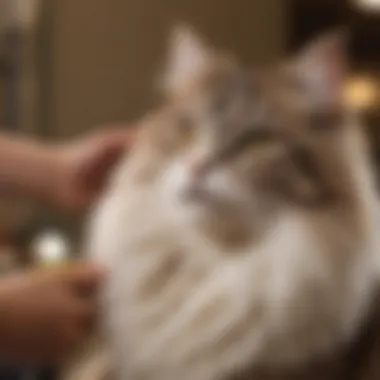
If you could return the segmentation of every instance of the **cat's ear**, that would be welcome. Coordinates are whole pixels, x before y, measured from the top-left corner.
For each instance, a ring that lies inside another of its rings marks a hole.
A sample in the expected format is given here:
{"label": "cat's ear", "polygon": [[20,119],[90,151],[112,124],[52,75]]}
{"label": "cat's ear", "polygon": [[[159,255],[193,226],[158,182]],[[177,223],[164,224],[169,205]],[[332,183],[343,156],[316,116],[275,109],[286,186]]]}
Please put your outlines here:
{"label": "cat's ear", "polygon": [[347,45],[348,35],[346,30],[339,30],[321,37],[315,40],[303,49],[294,61],[296,69],[297,75],[301,81],[310,101],[316,106],[332,108],[341,105],[343,99],[348,67],[347,52]]}
{"label": "cat's ear", "polygon": [[173,93],[182,89],[190,84],[203,72],[207,69],[212,59],[212,55],[211,51],[202,40],[194,31],[192,28],[184,24],[180,24],[173,28],[170,40],[169,55],[166,70],[163,79],[163,86],[165,91]]}

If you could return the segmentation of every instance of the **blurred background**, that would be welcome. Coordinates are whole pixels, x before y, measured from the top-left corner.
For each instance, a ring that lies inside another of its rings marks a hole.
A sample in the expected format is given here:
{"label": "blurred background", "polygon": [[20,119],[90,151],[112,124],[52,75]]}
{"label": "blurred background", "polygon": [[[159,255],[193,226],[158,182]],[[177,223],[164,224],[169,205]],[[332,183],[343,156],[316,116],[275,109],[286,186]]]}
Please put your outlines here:
{"label": "blurred background", "polygon": [[[140,116],[154,104],[155,98],[152,83],[164,61],[169,30],[179,20],[191,24],[212,43],[235,52],[246,63],[255,64],[277,59],[293,51],[315,35],[337,26],[348,25],[351,32],[349,54],[353,73],[347,84],[347,91],[352,106],[360,110],[367,121],[375,159],[380,159],[380,137],[378,125],[380,117],[380,0],[123,0],[0,0],[0,125],[5,132],[26,134],[45,140],[63,140],[97,129],[103,125],[123,122],[127,124]],[[30,241],[42,236],[44,249],[60,250],[65,241],[75,243],[80,233],[81,220],[67,218],[50,209],[10,199],[0,199],[0,253],[0,259],[9,264],[10,252],[17,252],[26,258]]]}
{"label": "blurred background", "polygon": [[[212,43],[235,52],[246,64],[257,64],[278,59],[294,51],[311,38],[334,27],[348,26],[351,32],[349,51],[352,73],[347,83],[347,92],[351,106],[361,111],[366,121],[373,148],[373,158],[380,163],[380,47],[380,0],[93,0],[0,0],[0,125],[3,131],[31,136],[38,139],[60,141],[115,123],[129,123],[144,114],[156,102],[152,84],[165,58],[168,34],[172,25],[180,20],[191,24]],[[20,265],[29,265],[37,254],[58,255],[68,252],[73,253],[81,231],[82,218],[67,218],[51,209],[18,200],[0,198],[0,270],[4,272]],[[48,379],[55,374],[47,373]]]}

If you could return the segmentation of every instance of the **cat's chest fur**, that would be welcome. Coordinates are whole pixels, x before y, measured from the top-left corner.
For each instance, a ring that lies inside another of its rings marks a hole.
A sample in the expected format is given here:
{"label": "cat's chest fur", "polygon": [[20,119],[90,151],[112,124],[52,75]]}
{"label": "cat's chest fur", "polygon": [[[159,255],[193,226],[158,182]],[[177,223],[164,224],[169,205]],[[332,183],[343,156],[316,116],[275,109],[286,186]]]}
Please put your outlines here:
{"label": "cat's chest fur", "polygon": [[227,374],[252,365],[288,365],[302,363],[321,354],[326,354],[352,337],[361,321],[360,313],[367,308],[367,295],[374,284],[375,264],[369,241],[357,242],[352,253],[349,233],[345,238],[344,225],[339,229],[339,221],[333,221],[325,228],[337,227],[334,233],[319,230],[296,212],[281,216],[262,243],[231,252],[221,250],[199,232],[183,225],[177,215],[179,211],[152,189],[119,184],[99,207],[93,221],[91,247],[95,258],[111,269],[105,293],[107,321],[118,369],[122,378],[139,379],[186,379],[209,380],[221,373]]}
{"label": "cat's chest fur", "polygon": [[[324,359],[330,360],[336,352],[349,346],[363,325],[378,279],[378,222],[375,218],[377,198],[366,145],[361,136],[362,128],[342,104],[342,93],[345,86],[346,67],[341,38],[336,36],[315,41],[298,55],[267,69],[248,71],[232,58],[208,48],[188,30],[175,32],[162,107],[145,119],[135,146],[120,167],[93,217],[88,250],[94,258],[110,268],[105,286],[103,307],[111,356],[117,380],[229,380],[238,378],[260,380],[275,379],[250,372],[273,370],[281,380],[288,379],[289,367],[296,370]],[[232,231],[245,244],[233,249],[222,244],[223,234]],[[165,177],[175,167],[179,167],[182,177]],[[189,212],[188,203],[197,206]]]}

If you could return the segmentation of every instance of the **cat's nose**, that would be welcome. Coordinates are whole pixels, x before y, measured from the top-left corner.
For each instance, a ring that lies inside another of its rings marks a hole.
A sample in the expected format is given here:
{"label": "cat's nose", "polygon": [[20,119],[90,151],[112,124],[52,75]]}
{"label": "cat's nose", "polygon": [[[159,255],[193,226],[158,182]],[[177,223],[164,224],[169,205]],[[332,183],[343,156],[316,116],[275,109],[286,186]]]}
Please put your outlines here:
{"label": "cat's nose", "polygon": [[196,179],[202,179],[205,175],[207,171],[208,167],[207,162],[202,160],[197,160],[199,161],[194,161],[190,163],[189,168],[190,173],[193,178]]}

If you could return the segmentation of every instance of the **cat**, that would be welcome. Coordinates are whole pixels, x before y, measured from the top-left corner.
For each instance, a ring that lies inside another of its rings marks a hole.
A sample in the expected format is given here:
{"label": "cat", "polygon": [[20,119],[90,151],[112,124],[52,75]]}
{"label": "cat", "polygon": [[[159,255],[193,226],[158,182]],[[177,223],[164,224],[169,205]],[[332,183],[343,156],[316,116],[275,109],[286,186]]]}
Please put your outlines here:
{"label": "cat", "polygon": [[110,365],[115,380],[205,380],[241,378],[260,379],[259,371],[276,371],[280,373],[310,365],[345,349],[353,340],[366,320],[378,285],[377,196],[367,147],[360,123],[345,105],[344,94],[347,72],[344,37],[338,32],[319,37],[291,58],[266,67],[247,69],[232,56],[209,45],[189,26],[180,26],[173,31],[167,71],[163,78],[164,97],[162,105],[144,119],[135,145],[117,168],[103,197],[94,211],[89,225],[87,249],[92,258],[108,268],[109,274],[103,295],[104,333],[108,341],[102,361],[95,359],[97,366]]}

